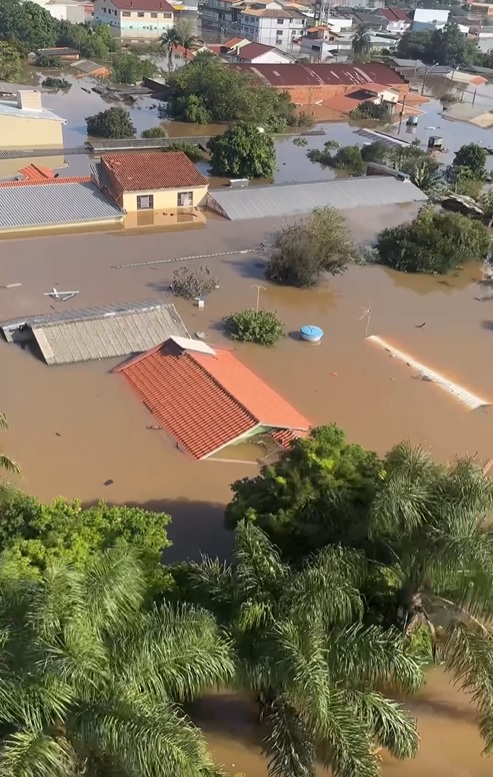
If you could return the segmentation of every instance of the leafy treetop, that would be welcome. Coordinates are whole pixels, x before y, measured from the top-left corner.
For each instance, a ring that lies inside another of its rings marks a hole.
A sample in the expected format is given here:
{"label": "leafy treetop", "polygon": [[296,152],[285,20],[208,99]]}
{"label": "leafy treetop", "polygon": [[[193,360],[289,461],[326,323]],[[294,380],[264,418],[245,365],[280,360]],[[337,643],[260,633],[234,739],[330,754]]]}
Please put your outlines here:
{"label": "leafy treetop", "polygon": [[404,58],[419,59],[428,64],[436,64],[454,67],[461,65],[479,65],[483,63],[484,56],[476,44],[461,33],[456,21],[450,20],[442,30],[407,31],[400,40],[397,49],[398,56]]}
{"label": "leafy treetop", "polygon": [[283,337],[284,329],[284,325],[275,312],[262,310],[257,310],[251,308],[227,316],[224,320],[226,330],[232,339],[243,342],[252,342],[264,345],[271,346],[278,342]]}
{"label": "leafy treetop", "polygon": [[15,81],[19,77],[21,70],[21,59],[18,49],[14,46],[4,41],[0,41],[0,79],[7,81]]}
{"label": "leafy treetop", "polygon": [[131,120],[129,112],[123,108],[113,107],[86,118],[87,132],[89,136],[108,138],[130,138],[135,136],[136,130]]}
{"label": "leafy treetop", "polygon": [[211,153],[211,167],[214,175],[224,176],[234,178],[271,178],[275,170],[276,160],[275,148],[272,138],[266,133],[259,130],[256,126],[240,122],[227,130],[224,134],[215,136],[209,140],[208,147]]}
{"label": "leafy treetop", "polygon": [[454,167],[462,167],[467,168],[475,179],[482,180],[486,177],[486,169],[485,165],[487,157],[487,151],[481,146],[475,143],[472,143],[461,146],[455,154],[453,164]]}

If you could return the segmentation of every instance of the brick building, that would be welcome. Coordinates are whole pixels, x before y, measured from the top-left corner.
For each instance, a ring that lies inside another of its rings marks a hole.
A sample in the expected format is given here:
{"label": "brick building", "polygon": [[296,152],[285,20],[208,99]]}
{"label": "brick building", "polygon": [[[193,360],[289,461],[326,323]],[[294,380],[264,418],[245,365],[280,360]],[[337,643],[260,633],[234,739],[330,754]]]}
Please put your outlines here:
{"label": "brick building", "polygon": [[390,87],[398,92],[400,99],[409,92],[409,82],[392,68],[380,63],[373,63],[353,65],[344,63],[284,64],[236,64],[230,65],[250,74],[265,84],[289,93],[293,103],[300,105],[319,103],[329,98],[345,94],[357,87],[363,88],[373,84]]}

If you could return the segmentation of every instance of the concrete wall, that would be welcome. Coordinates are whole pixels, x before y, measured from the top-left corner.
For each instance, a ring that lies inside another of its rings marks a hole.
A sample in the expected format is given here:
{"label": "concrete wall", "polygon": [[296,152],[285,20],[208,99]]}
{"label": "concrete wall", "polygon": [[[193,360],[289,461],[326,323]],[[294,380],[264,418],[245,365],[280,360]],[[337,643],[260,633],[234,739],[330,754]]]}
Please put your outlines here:
{"label": "concrete wall", "polygon": [[[292,102],[298,105],[305,105],[323,101],[332,97],[343,95],[350,89],[354,90],[355,84],[351,84],[343,85],[301,86],[283,87],[290,95]],[[389,86],[399,92],[400,98],[409,92],[409,84],[398,83]],[[364,89],[364,84],[362,84],[360,89]]]}
{"label": "concrete wall", "polygon": [[152,11],[146,11],[130,10],[122,11],[116,8],[110,0],[94,0],[94,20],[109,25],[118,36],[128,39],[157,39],[174,24],[174,14],[168,10]]}
{"label": "concrete wall", "polygon": [[427,9],[417,8],[414,12],[413,17],[413,21],[423,23],[432,23],[436,22],[444,24],[447,22],[450,14],[450,10]]}
{"label": "concrete wall", "polygon": [[134,192],[124,192],[121,199],[121,203],[124,209],[129,213],[137,212],[137,197],[142,196],[153,195],[154,199],[154,210],[173,212],[180,210],[187,210],[187,208],[178,206],[178,193],[185,192],[193,192],[193,203],[191,207],[196,207],[205,205],[208,191],[208,186],[203,187],[185,187],[174,190],[161,190]]}
{"label": "concrete wall", "polygon": [[38,118],[4,116],[0,116],[0,148],[6,149],[15,148],[63,148],[62,123],[58,121]]}

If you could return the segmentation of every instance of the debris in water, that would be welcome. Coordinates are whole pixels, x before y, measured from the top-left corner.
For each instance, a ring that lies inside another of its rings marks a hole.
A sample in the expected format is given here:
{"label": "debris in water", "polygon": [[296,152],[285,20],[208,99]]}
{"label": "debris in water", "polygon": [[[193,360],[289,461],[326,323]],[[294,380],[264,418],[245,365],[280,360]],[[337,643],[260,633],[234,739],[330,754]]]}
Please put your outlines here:
{"label": "debris in water", "polygon": [[114,483],[113,479],[107,479],[103,484],[104,486],[108,486],[113,484]]}
{"label": "debris in water", "polygon": [[434,382],[432,377],[431,377],[427,375],[421,375],[421,379],[426,382]]}
{"label": "debris in water", "polygon": [[61,437],[61,434],[58,432],[57,432],[54,434],[58,437]]}
{"label": "debris in water", "polygon": [[6,284],[1,286],[0,285],[0,289],[10,289],[14,288],[21,287],[23,284],[19,282],[15,283]]}
{"label": "debris in water", "polygon": [[332,372],[329,374],[333,377],[338,377],[338,373],[336,372]]}
{"label": "debris in water", "polygon": [[[145,427],[148,430],[161,430],[161,427],[159,426],[151,426],[153,425]],[[112,480],[111,482],[113,482]]]}
{"label": "debris in water", "polygon": [[199,331],[195,333],[197,338],[200,340],[205,340],[206,338],[206,333],[202,331]]}
{"label": "debris in water", "polygon": [[425,326],[427,322],[426,321],[419,325],[416,325],[416,328],[420,328],[420,329],[424,327]]}

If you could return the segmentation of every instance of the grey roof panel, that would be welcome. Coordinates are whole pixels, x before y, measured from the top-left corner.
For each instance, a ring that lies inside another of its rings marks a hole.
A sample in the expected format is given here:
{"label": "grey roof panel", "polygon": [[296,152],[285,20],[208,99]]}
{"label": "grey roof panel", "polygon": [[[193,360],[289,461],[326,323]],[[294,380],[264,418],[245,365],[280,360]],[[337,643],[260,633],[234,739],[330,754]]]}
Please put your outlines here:
{"label": "grey roof panel", "polygon": [[263,187],[211,192],[209,197],[217,203],[219,212],[231,220],[255,219],[308,213],[316,207],[332,206],[341,209],[410,203],[416,201],[427,201],[427,196],[409,181],[401,181],[388,177],[364,177],[356,179]]}
{"label": "grey roof panel", "polygon": [[[24,322],[30,329],[47,364],[65,364],[128,355],[143,352],[158,345],[172,336],[190,337],[185,325],[173,304],[166,304],[153,300],[145,302],[127,303],[119,306],[79,310],[34,317]],[[11,321],[2,323],[1,328],[8,331],[16,322]]]}
{"label": "grey roof panel", "polygon": [[55,183],[0,187],[0,230],[31,228],[93,222],[115,221],[123,218],[123,212],[100,192],[91,182],[72,182],[70,183]]}

